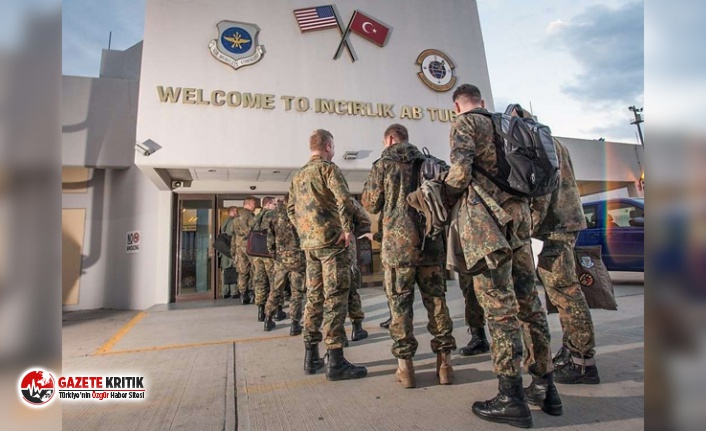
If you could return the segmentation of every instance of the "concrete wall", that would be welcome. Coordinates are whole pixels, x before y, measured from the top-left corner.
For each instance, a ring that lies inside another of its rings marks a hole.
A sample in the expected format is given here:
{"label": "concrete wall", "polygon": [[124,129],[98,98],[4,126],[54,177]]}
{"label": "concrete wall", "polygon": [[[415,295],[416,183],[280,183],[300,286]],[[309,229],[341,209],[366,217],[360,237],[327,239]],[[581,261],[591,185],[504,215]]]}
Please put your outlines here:
{"label": "concrete wall", "polygon": [[134,148],[137,113],[138,81],[133,80],[102,78],[89,78],[69,76],[62,76],[62,166],[100,168],[127,168],[133,164],[135,152]]}
{"label": "concrete wall", "polygon": [[[353,64],[345,52],[337,61],[332,58],[341,37],[336,28],[301,34],[293,14],[294,9],[313,6],[309,0],[272,0],[268,1],[222,0],[179,2],[160,0],[147,0],[137,136],[138,141],[151,140],[163,148],[138,162],[142,166],[165,167],[249,167],[296,168],[308,159],[308,137],[315,128],[327,128],[334,134],[338,153],[335,162],[341,162],[345,150],[368,150],[366,159],[345,162],[346,169],[368,169],[381,150],[381,134],[390,123],[401,122],[410,128],[411,142],[428,147],[436,154],[448,154],[449,124],[432,120],[427,108],[452,109],[451,92],[437,93],[423,84],[417,75],[420,67],[414,63],[423,50],[433,48],[443,51],[455,62],[458,81],[477,83],[492,108],[492,96],[476,2],[465,0],[413,0],[383,1],[371,0],[340,1],[335,5],[345,26],[356,8],[393,28],[386,46],[381,48],[357,35],[348,37],[359,59]],[[261,28],[258,43],[265,46],[266,54],[259,63],[236,70],[214,59],[208,48],[209,41],[219,36],[216,26],[222,19],[255,23]],[[157,86],[202,89],[206,99],[216,90],[272,94],[275,98],[275,109],[256,109],[160,102]],[[315,98],[394,104],[395,119],[315,113],[313,107],[308,112],[286,111],[281,96],[305,96],[313,103]],[[400,119],[403,104],[423,107],[424,118],[418,120]]]}
{"label": "concrete wall", "polygon": [[[62,208],[86,208],[86,213],[81,280],[78,306],[64,306],[65,310],[105,308],[128,309],[144,309],[156,303],[168,303],[169,283],[169,259],[171,251],[171,192],[159,192],[156,186],[135,166],[129,169],[113,170],[93,170],[89,176],[87,192],[82,194],[63,194]],[[126,234],[136,230],[141,232],[141,249],[139,253],[126,254]]]}
{"label": "concrete wall", "polygon": [[125,79],[139,81],[142,57],[142,41],[133,46],[123,51],[103,49],[102,53],[99,77],[106,78]]}

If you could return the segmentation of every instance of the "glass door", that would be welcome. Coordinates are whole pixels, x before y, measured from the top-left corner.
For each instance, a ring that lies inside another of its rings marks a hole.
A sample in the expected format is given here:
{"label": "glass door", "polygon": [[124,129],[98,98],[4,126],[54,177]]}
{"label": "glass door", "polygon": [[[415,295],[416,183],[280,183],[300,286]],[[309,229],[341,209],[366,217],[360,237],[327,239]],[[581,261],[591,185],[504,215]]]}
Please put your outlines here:
{"label": "glass door", "polygon": [[176,275],[176,291],[175,297],[177,301],[187,300],[208,299],[214,299],[215,263],[215,253],[212,245],[215,238],[213,237],[215,230],[214,223],[215,219],[214,212],[215,202],[212,196],[191,197],[187,196],[179,196],[178,216]]}

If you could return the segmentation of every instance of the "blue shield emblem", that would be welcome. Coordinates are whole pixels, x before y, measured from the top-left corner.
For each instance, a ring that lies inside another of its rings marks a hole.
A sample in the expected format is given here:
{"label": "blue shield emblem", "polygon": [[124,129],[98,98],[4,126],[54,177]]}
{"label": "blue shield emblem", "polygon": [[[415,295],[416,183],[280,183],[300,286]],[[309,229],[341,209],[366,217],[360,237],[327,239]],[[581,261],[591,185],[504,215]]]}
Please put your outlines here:
{"label": "blue shield emblem", "polygon": [[249,23],[223,20],[217,24],[218,34],[218,38],[212,40],[209,44],[209,50],[216,59],[236,69],[257,63],[265,55],[264,46],[257,44],[257,39],[260,29],[257,25]]}
{"label": "blue shield emblem", "polygon": [[581,259],[581,266],[582,266],[588,269],[592,268],[595,264],[592,260],[590,256],[582,256]]}

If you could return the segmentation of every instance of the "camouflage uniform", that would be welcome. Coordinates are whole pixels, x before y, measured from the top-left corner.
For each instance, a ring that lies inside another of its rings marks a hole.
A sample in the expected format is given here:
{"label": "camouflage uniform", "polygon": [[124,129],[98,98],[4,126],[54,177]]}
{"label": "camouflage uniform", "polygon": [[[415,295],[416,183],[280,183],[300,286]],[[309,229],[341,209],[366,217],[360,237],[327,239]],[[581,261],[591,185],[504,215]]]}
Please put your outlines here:
{"label": "camouflage uniform", "polygon": [[592,358],[595,353],[595,339],[591,314],[577,278],[574,256],[574,247],[579,231],[587,227],[578,188],[575,181],[573,167],[568,150],[555,139],[558,156],[560,160],[561,176],[560,186],[552,194],[533,199],[532,205],[534,226],[533,237],[544,242],[539,258],[537,273],[545,288],[548,298],[559,310],[563,336],[563,343],[575,357]]}
{"label": "camouflage uniform", "polygon": [[290,187],[290,197],[287,208],[289,217],[293,222],[299,235],[301,247],[306,255],[307,296],[302,333],[305,343],[310,344],[321,342],[323,337],[320,328],[323,320],[323,330],[326,334],[325,341],[328,350],[342,348],[346,337],[344,326],[350,282],[350,257],[344,244],[336,244],[343,232],[352,232],[351,216],[353,212],[350,193],[346,181],[339,167],[317,155],[311,157],[308,163],[302,167],[294,178]]}
{"label": "camouflage uniform", "polygon": [[238,215],[234,218],[233,222],[234,240],[231,247],[231,255],[235,257],[238,275],[238,288],[242,296],[250,288],[251,272],[251,258],[246,252],[248,234],[249,234],[255,221],[255,217],[252,211],[245,208],[238,208]]}
{"label": "camouflage uniform", "polygon": [[470,328],[483,328],[485,325],[483,310],[480,306],[474,288],[474,279],[472,275],[460,273],[459,276],[459,286],[464,296],[465,308],[465,323]]}
{"label": "camouflage uniform", "polygon": [[367,214],[359,202],[354,199],[352,201],[354,209],[353,218],[352,218],[354,229],[354,237],[349,246],[349,254],[351,262],[351,279],[348,303],[348,317],[353,322],[361,322],[365,317],[360,296],[358,291],[362,286],[362,275],[357,264],[357,248],[356,243],[358,237],[371,232],[371,223]]}
{"label": "camouflage uniform", "polygon": [[406,202],[406,197],[412,190],[412,162],[424,156],[415,146],[409,143],[396,143],[384,149],[380,159],[375,162],[364,187],[362,202],[367,211],[374,214],[381,213],[383,231],[381,256],[384,269],[384,283],[392,318],[389,330],[393,341],[392,354],[399,359],[411,359],[416,353],[418,343],[413,334],[413,316],[414,284],[418,284],[423,304],[427,311],[429,322],[427,328],[432,336],[431,346],[433,353],[448,352],[456,349],[456,343],[452,334],[453,328],[445,297],[446,285],[442,265],[445,259],[445,252],[441,236],[431,241],[427,238],[423,252],[421,246],[423,233],[420,229],[418,215]]}
{"label": "camouflage uniform", "polygon": [[[224,274],[226,269],[234,265],[234,260],[225,255],[219,253],[220,255],[220,271],[222,290],[222,295],[227,296],[235,293],[237,285],[233,284],[225,284]],[[224,222],[220,228],[219,232],[224,233],[231,236],[231,251],[235,240],[233,228],[234,217],[229,217]],[[236,257],[232,253],[231,256]]]}
{"label": "camouflage uniform", "polygon": [[529,199],[517,197],[503,191],[482,174],[473,171],[472,165],[477,164],[493,175],[497,170],[493,126],[491,120],[485,116],[471,112],[456,116],[450,134],[451,156],[451,168],[445,182],[447,195],[451,201],[459,198],[468,188],[472,181],[477,186],[469,189],[484,191],[489,198],[480,200],[488,206],[489,200],[499,204],[499,208],[488,208],[492,213],[503,212],[512,217],[509,223],[489,225],[487,220],[470,221],[460,235],[464,246],[480,246],[491,249],[500,248],[500,244],[486,244],[489,240],[488,229],[501,229],[510,248],[507,258],[493,261],[486,256],[488,266],[474,280],[474,288],[479,302],[484,312],[492,339],[492,355],[495,374],[510,377],[520,377],[523,348],[520,321],[527,325],[528,335],[532,341],[534,364],[529,370],[531,374],[541,377],[553,371],[550,348],[550,335],[546,319],[535,285],[533,256],[531,248],[531,216]]}
{"label": "camouflage uniform", "polygon": [[[268,297],[270,292],[274,285],[274,258],[255,257],[251,256],[253,271],[253,278],[252,282],[255,293],[255,304],[259,306],[264,305],[268,302]],[[253,225],[253,229],[258,230],[266,230],[271,224],[271,222],[275,215],[275,211],[262,209],[258,215]]]}
{"label": "camouflage uniform", "polygon": [[267,316],[273,316],[282,301],[282,296],[287,280],[291,283],[292,292],[289,312],[291,320],[299,322],[302,316],[302,303],[304,299],[305,289],[304,281],[306,266],[304,252],[300,249],[299,238],[294,227],[289,219],[286,209],[283,204],[279,204],[271,221],[268,231],[268,249],[275,254],[274,274],[274,287],[270,293],[265,310]]}

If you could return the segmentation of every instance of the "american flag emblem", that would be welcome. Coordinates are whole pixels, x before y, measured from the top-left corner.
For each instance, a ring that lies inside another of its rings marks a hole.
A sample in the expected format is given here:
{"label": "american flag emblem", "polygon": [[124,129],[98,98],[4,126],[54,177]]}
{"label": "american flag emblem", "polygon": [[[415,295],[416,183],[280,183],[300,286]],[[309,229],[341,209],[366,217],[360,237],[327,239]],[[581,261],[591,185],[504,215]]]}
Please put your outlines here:
{"label": "american flag emblem", "polygon": [[294,13],[301,32],[304,32],[338,27],[338,21],[332,5],[322,6],[294,10]]}

